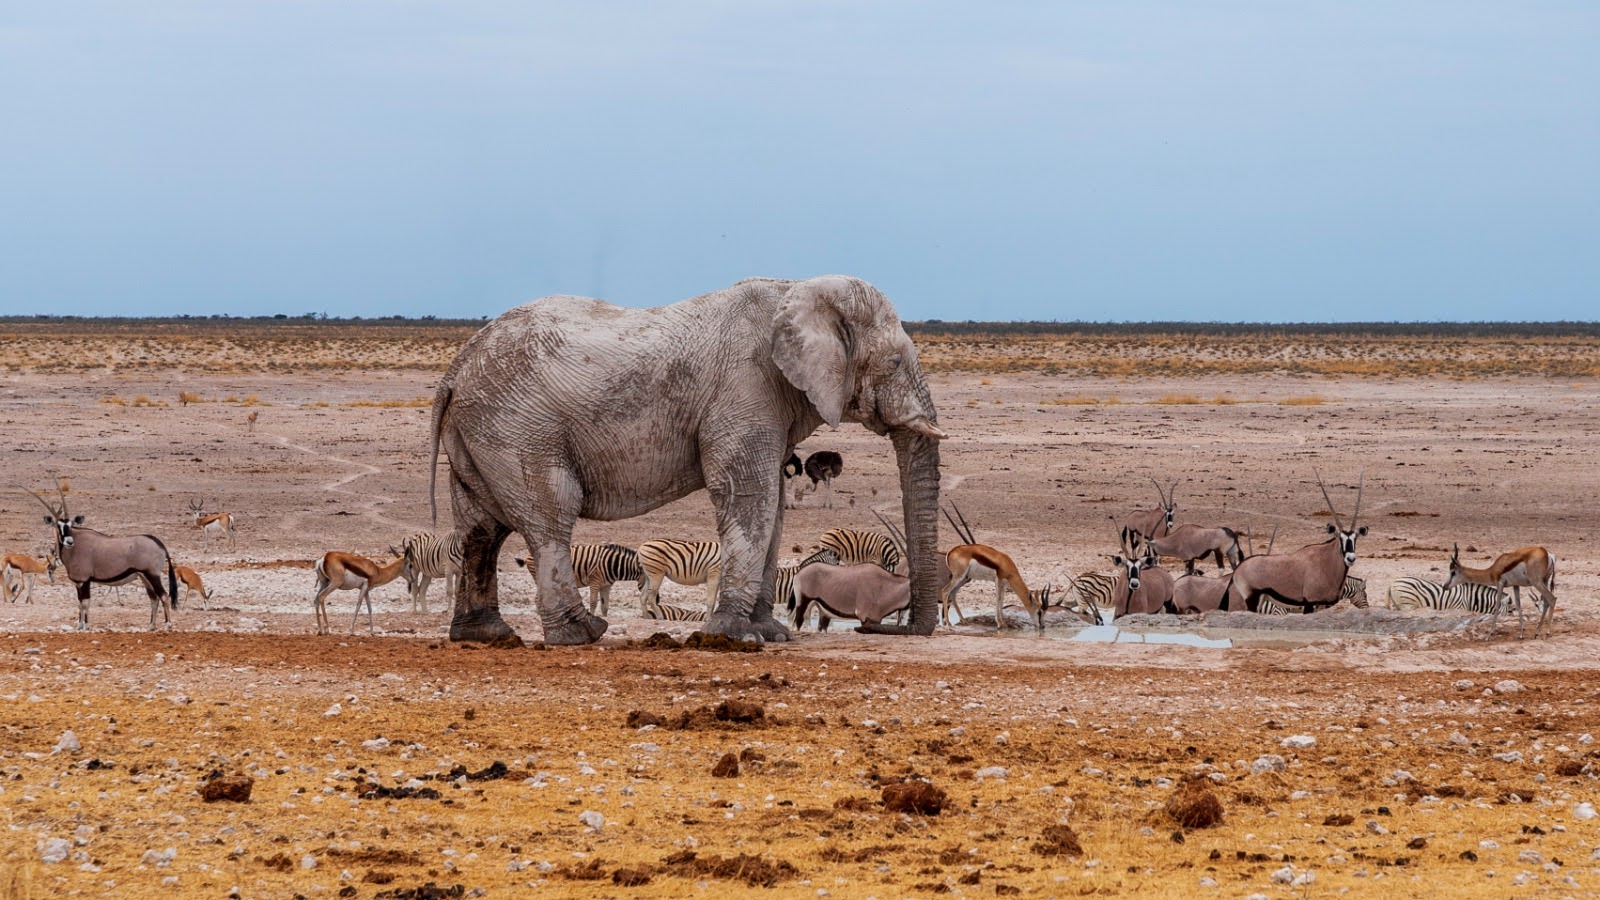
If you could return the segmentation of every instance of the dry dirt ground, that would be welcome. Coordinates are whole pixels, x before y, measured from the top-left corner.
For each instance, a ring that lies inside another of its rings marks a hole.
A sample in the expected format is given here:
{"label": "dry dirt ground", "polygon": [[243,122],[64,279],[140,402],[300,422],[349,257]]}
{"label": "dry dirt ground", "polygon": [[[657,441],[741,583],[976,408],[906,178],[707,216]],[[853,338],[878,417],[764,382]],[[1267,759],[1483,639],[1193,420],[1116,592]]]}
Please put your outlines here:
{"label": "dry dirt ground", "polygon": [[[90,633],[78,635],[69,587],[40,583],[33,604],[0,608],[0,794],[8,825],[0,846],[0,895],[321,896],[722,895],[758,889],[774,896],[1210,895],[1581,896],[1600,890],[1600,823],[1583,804],[1596,802],[1600,569],[1588,539],[1596,498],[1597,391],[1589,378],[1312,376],[1292,371],[1136,378],[1011,371],[1001,347],[986,373],[969,359],[933,377],[947,442],[944,484],[985,540],[1011,552],[1033,585],[1103,568],[1116,543],[1107,516],[1154,500],[1148,476],[1178,480],[1179,520],[1278,528],[1278,548],[1316,541],[1326,521],[1312,471],[1320,467],[1345,515],[1365,469],[1361,574],[1375,602],[1399,575],[1440,577],[1452,541],[1473,559],[1536,541],[1558,555],[1560,608],[1549,641],[1518,641],[1514,623],[1429,634],[1324,633],[1321,640],[1232,649],[1090,644],[968,627],[922,640],[835,632],[744,655],[640,646],[658,627],[638,619],[631,585],[613,591],[613,633],[595,647],[509,650],[450,646],[437,588],[431,615],[410,614],[399,583],[375,591],[378,637],[344,635],[354,595],[335,594],[336,637],[310,635],[311,558],[333,548],[379,553],[427,523],[425,405],[436,372],[400,364],[448,352],[448,342],[396,349],[377,336],[363,351],[372,367],[259,373],[262,360],[223,347],[214,366],[9,366],[0,372],[5,480],[43,488],[52,470],[69,479],[71,506],[107,532],[154,531],[217,592],[176,612],[176,631],[150,634],[144,599],[96,597]],[[848,426],[813,436],[802,450],[839,449],[846,461],[831,511],[809,496],[785,518],[786,543],[800,553],[828,526],[874,526],[871,508],[898,508],[892,457],[884,440]],[[699,495],[630,522],[581,524],[580,540],[711,536],[710,507]],[[38,549],[49,538],[32,498],[0,494],[0,550]],[[185,511],[191,494],[239,516],[239,546],[204,548]],[[946,794],[937,816],[886,810],[882,789],[917,775]],[[507,557],[502,564],[509,620],[537,642],[531,584]],[[1221,804],[1222,821],[1205,827],[1167,811],[1193,777]],[[198,792],[219,774],[254,778],[249,803],[204,802]],[[182,357],[165,343],[110,344],[118,359]],[[982,585],[965,591],[967,611],[989,612]],[[711,774],[726,753],[742,760],[730,778]],[[700,589],[671,587],[671,601],[693,606]],[[28,351],[70,356],[35,336]]]}

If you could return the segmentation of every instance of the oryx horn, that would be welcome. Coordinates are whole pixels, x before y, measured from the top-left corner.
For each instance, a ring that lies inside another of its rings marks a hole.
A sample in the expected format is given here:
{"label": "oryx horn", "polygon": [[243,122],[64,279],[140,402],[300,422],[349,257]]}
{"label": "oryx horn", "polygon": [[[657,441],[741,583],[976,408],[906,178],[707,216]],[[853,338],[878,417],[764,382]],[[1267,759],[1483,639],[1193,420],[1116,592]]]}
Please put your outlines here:
{"label": "oryx horn", "polygon": [[1323,483],[1319,470],[1314,470],[1317,482],[1327,505],[1330,513],[1334,519],[1336,527],[1343,531],[1344,529],[1342,523]]}

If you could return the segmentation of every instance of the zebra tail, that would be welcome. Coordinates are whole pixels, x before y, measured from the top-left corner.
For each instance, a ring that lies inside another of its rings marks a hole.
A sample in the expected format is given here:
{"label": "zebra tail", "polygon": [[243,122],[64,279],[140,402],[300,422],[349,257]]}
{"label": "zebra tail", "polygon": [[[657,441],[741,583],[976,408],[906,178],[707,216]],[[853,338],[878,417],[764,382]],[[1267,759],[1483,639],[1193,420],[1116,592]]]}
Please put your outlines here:
{"label": "zebra tail", "polygon": [[177,608],[179,601],[179,596],[177,592],[177,581],[174,564],[169,553],[167,564],[167,569],[169,593],[171,608]]}

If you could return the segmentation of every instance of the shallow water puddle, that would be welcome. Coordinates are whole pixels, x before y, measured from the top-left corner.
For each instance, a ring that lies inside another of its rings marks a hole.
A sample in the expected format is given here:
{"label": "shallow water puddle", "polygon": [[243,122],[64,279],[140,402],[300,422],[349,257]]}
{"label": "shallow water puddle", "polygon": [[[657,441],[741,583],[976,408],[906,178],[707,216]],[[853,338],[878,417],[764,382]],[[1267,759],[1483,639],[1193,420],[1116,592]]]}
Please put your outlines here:
{"label": "shallow water puddle", "polygon": [[1046,636],[1078,642],[1168,644],[1221,649],[1234,647],[1233,641],[1228,638],[1209,638],[1190,633],[1140,632],[1109,625],[1099,625],[1082,628],[1070,636]]}

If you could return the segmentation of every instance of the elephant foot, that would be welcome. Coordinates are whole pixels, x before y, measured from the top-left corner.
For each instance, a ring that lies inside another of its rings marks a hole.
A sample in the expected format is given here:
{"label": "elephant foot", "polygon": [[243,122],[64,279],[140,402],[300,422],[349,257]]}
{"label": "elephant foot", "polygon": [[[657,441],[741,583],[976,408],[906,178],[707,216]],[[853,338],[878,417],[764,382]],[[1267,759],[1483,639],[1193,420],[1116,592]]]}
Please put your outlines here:
{"label": "elephant foot", "polygon": [[489,643],[517,637],[516,632],[503,619],[496,608],[486,608],[478,611],[459,614],[452,619],[449,638],[454,642],[466,642]]}
{"label": "elephant foot", "polygon": [[792,635],[789,629],[780,622],[769,616],[752,619],[736,615],[721,616],[715,615],[709,618],[700,633],[722,635],[735,640],[751,642],[784,642],[792,640]]}
{"label": "elephant foot", "polygon": [[564,622],[553,625],[544,625],[544,642],[548,645],[578,645],[589,644],[599,640],[609,627],[606,620],[588,613],[580,613],[578,620]]}

